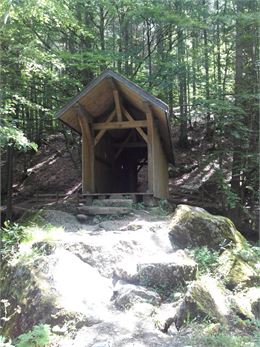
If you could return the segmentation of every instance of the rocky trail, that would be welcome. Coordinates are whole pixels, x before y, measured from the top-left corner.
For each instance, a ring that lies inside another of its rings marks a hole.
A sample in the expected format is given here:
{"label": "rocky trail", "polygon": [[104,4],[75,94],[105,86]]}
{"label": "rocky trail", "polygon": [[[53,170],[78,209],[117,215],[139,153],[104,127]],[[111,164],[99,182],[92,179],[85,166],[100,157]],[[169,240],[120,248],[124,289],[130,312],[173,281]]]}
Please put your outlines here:
{"label": "rocky trail", "polygon": [[[142,211],[123,219],[97,222],[97,217],[92,225],[81,225],[74,216],[65,212],[49,210],[44,213],[46,222],[58,227],[63,226],[65,231],[54,241],[42,241],[34,243],[33,249],[42,255],[23,264],[24,274],[19,263],[14,265],[16,286],[24,285],[20,282],[27,271],[29,282],[34,276],[38,277],[36,287],[39,294],[32,305],[24,307],[25,311],[18,320],[15,330],[16,334],[28,329],[33,323],[45,320],[47,323],[56,322],[56,329],[67,332],[71,331],[71,336],[63,339],[54,345],[61,346],[163,346],[173,346],[178,346],[176,338],[163,334],[159,329],[155,329],[155,322],[160,310],[161,296],[154,290],[150,290],[141,285],[146,280],[145,271],[151,263],[155,267],[163,263],[166,271],[168,267],[176,267],[176,271],[182,272],[182,267],[187,265],[195,271],[196,264],[181,252],[173,252],[167,236],[167,228],[170,220],[160,219]],[[168,285],[178,286],[175,278],[169,278]],[[52,293],[51,304],[45,302],[49,294],[50,289]],[[82,326],[77,332],[73,332],[71,325]],[[30,292],[24,294],[26,300],[31,297]],[[47,304],[49,317],[44,317]],[[185,275],[179,273],[183,281]],[[160,281],[157,286],[160,291]]]}
{"label": "rocky trail", "polygon": [[[11,308],[19,305],[20,311],[12,316],[5,326],[5,333],[13,338],[41,323],[50,324],[53,336],[51,346],[62,347],[178,347],[191,346],[193,333],[186,324],[188,319],[209,317],[214,322],[232,326],[235,317],[260,318],[259,261],[247,247],[245,240],[228,219],[214,216],[199,208],[180,205],[172,216],[160,215],[158,207],[147,210],[134,210],[128,215],[118,218],[92,217],[84,224],[80,223],[72,213],[55,210],[46,210],[41,213],[41,222],[30,227],[34,234],[34,239],[21,245],[18,253],[3,270],[5,277],[3,292],[4,297],[11,299]],[[226,249],[219,257],[224,257],[213,276],[209,274],[201,277],[198,272],[199,265],[192,256],[191,248],[208,245],[210,249],[219,249],[225,245]],[[240,255],[242,249],[247,253],[247,258]]]}

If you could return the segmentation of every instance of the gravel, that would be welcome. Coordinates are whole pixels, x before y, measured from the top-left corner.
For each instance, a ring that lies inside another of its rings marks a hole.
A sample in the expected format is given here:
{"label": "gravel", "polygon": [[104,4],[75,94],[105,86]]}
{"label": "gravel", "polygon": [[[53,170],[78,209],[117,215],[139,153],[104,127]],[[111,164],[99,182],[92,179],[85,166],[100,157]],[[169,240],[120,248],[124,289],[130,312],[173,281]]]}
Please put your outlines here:
{"label": "gravel", "polygon": [[64,231],[69,232],[76,232],[82,229],[82,224],[77,220],[75,216],[69,213],[61,211],[55,210],[45,210],[43,214],[43,218],[47,221],[46,222],[56,227],[63,227]]}

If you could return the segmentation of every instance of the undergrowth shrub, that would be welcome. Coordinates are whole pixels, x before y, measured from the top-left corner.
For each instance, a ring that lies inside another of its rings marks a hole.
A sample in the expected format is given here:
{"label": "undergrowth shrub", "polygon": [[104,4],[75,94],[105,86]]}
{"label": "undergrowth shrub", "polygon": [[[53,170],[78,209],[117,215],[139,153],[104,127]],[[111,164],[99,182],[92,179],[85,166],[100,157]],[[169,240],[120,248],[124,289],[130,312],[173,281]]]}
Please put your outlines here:
{"label": "undergrowth shrub", "polygon": [[48,347],[51,342],[52,337],[51,334],[50,326],[45,324],[41,324],[39,325],[35,325],[32,330],[22,334],[16,338],[15,342],[11,342],[11,340],[7,340],[4,336],[0,335],[0,347]]}
{"label": "undergrowth shrub", "polygon": [[1,258],[4,260],[8,259],[8,258],[13,256],[18,249],[20,243],[22,242],[30,239],[31,235],[28,231],[27,228],[19,224],[15,223],[11,223],[8,221],[4,223],[4,227],[1,228],[1,251],[0,249]]}
{"label": "undergrowth shrub", "polygon": [[211,347],[260,347],[260,321],[254,319],[252,320],[244,320],[236,323],[236,327],[230,328],[232,327],[222,326],[217,327],[218,324],[212,324],[216,326],[216,330],[211,328],[211,333],[208,329],[208,324],[206,325],[200,326],[200,330],[196,324],[193,328],[195,333],[191,339],[192,345],[198,347],[196,346]]}
{"label": "undergrowth shrub", "polygon": [[225,332],[221,332],[215,334],[203,336],[196,341],[198,342],[204,346],[211,347],[259,347],[260,345],[260,334],[256,332],[253,336],[247,335],[232,335],[231,333]]}
{"label": "undergrowth shrub", "polygon": [[43,347],[48,346],[51,341],[51,333],[49,325],[43,324],[38,325],[34,326],[32,330],[19,336],[17,339],[17,343],[15,343],[15,347]]}
{"label": "undergrowth shrub", "polygon": [[219,252],[212,250],[208,249],[207,246],[201,246],[203,247],[198,247],[192,250],[191,254],[194,259],[197,263],[198,264],[199,272],[203,274],[211,272],[216,268],[218,264]]}

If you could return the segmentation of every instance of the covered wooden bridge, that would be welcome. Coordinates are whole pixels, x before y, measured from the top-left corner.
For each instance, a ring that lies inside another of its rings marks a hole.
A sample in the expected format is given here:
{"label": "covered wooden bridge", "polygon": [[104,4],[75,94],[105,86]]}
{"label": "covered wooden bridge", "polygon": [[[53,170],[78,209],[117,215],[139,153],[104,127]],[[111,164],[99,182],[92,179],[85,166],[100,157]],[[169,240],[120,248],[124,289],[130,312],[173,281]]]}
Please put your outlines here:
{"label": "covered wooden bridge", "polygon": [[[157,198],[168,198],[168,163],[174,164],[173,153],[168,120],[168,106],[160,100],[149,94],[132,82],[111,70],[107,70],[94,80],[77,96],[57,113],[57,118],[82,135],[82,193],[98,193],[148,193]],[[143,172],[142,181],[146,178],[147,184],[140,185],[140,172]]]}

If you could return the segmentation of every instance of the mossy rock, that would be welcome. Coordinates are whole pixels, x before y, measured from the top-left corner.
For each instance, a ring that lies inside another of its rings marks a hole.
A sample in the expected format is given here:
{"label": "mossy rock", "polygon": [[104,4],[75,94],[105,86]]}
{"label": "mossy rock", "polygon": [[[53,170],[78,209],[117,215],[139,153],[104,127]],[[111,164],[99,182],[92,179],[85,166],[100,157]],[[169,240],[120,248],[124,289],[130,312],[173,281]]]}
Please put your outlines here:
{"label": "mossy rock", "polygon": [[[14,264],[10,264],[3,269],[1,269],[1,275],[4,276],[3,286],[1,289],[1,298],[9,301],[8,315],[10,315],[10,319],[6,321],[3,327],[2,332],[4,335],[12,338],[17,336],[24,332],[31,330],[33,326],[39,323],[48,323],[48,317],[57,312],[57,305],[54,293],[49,292],[44,279],[39,275],[44,267],[44,272],[48,271],[47,264],[42,256],[40,256],[33,260],[21,261],[21,260]],[[16,312],[17,307],[21,308]]]}
{"label": "mossy rock", "polygon": [[233,298],[233,303],[234,309],[239,316],[243,318],[251,319],[255,319],[259,320],[260,318],[260,287],[252,287],[247,290],[235,294]]}
{"label": "mossy rock", "polygon": [[[257,259],[244,257],[246,250],[246,246],[245,248],[241,248],[227,249],[222,253],[219,259],[219,263],[220,265],[217,270],[218,275],[222,278],[225,284],[228,288],[233,289],[237,287],[246,287],[251,286],[260,285],[260,276],[259,269],[256,268]],[[250,248],[248,248],[248,252],[250,252]]]}
{"label": "mossy rock", "polygon": [[[112,288],[109,280],[101,276],[99,272],[73,254],[63,249],[50,247],[49,243],[42,242],[35,244],[36,248],[42,250],[43,255],[37,255],[29,259],[24,259],[18,258],[1,270],[1,276],[4,284],[1,290],[1,298],[9,301],[8,314],[10,318],[5,324],[1,333],[3,335],[11,338],[15,338],[22,333],[31,330],[34,325],[41,324],[57,325],[61,326],[66,325],[70,331],[82,326],[90,326],[99,322],[99,316],[101,311],[109,301],[112,295]],[[21,309],[14,315],[13,313],[18,305]],[[98,312],[96,315],[96,308]]]}
{"label": "mossy rock", "polygon": [[219,281],[207,275],[201,277],[198,281],[194,282],[190,288],[187,295],[190,301],[194,302],[197,306],[199,310],[203,312],[210,317],[221,323],[227,324],[229,320],[232,316],[232,311],[231,307],[230,294]]}
{"label": "mossy rock", "polygon": [[246,241],[239,231],[237,231],[232,221],[225,217],[221,216],[216,216],[209,213],[202,208],[185,205],[179,205],[175,211],[170,224],[170,228],[169,237],[174,247],[187,248],[192,248],[196,247],[207,246],[208,248],[218,250],[220,247],[230,243],[242,246]]}
{"label": "mossy rock", "polygon": [[180,304],[174,317],[166,321],[163,331],[166,333],[170,325],[174,322],[177,329],[179,329],[187,322],[189,322],[194,319],[201,321],[207,317],[211,318],[214,321],[226,325],[233,321],[235,315],[232,309],[231,294],[220,282],[208,275],[204,275],[198,280],[193,282],[189,288],[184,298]]}
{"label": "mossy rock", "polygon": [[121,310],[125,310],[130,308],[136,304],[141,303],[149,303],[153,305],[159,305],[161,301],[160,297],[156,292],[149,290],[144,287],[130,284],[126,284],[122,282],[123,283],[121,286],[118,290],[119,291],[114,292],[114,304],[117,309]]}
{"label": "mossy rock", "polygon": [[153,288],[157,288],[158,291],[168,293],[181,286],[186,286],[186,282],[192,281],[197,278],[197,264],[187,256],[183,257],[182,261],[176,262],[147,263],[138,264],[138,273],[137,278],[140,285],[149,287]]}

